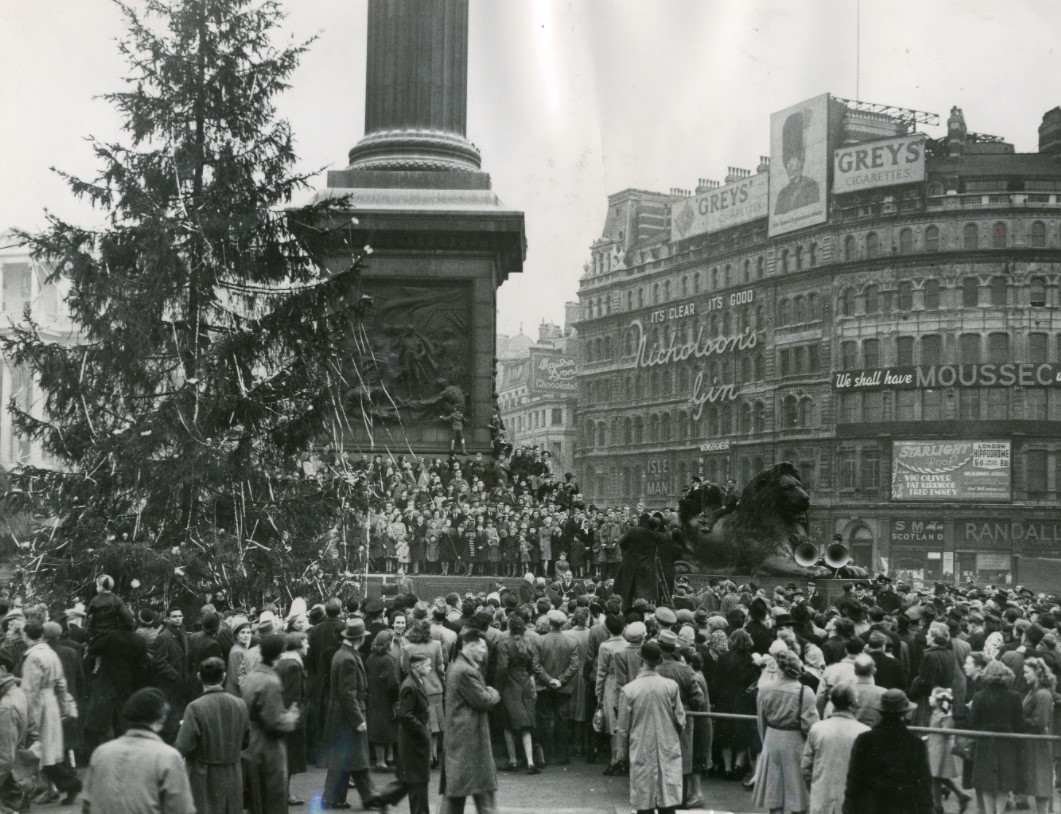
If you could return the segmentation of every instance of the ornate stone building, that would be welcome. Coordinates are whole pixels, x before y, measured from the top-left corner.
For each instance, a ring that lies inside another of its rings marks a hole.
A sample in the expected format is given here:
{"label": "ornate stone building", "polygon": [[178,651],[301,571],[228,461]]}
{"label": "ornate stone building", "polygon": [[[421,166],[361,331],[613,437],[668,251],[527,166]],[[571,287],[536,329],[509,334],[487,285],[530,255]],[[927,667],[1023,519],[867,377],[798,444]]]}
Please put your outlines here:
{"label": "ornate stone building", "polygon": [[[702,180],[695,193],[629,190],[610,196],[603,234],[592,246],[592,263],[580,282],[578,472],[587,498],[598,504],[672,504],[693,475],[743,485],[767,465],[785,459],[796,464],[813,497],[812,529],[820,541],[841,533],[858,563],[924,578],[1030,579],[1028,559],[1061,555],[1061,294],[1061,108],[1044,115],[1037,153],[1020,153],[1000,138],[968,132],[961,110],[951,110],[946,138],[926,139],[912,132],[914,111],[873,112],[863,105],[829,98],[830,128],[821,223],[775,231],[764,190],[772,163],[764,156],[756,172],[731,168],[725,186]],[[724,206],[749,190],[763,197],[728,225]],[[698,228],[694,220],[706,211],[716,228]],[[793,177],[792,150],[785,142],[785,167]]]}

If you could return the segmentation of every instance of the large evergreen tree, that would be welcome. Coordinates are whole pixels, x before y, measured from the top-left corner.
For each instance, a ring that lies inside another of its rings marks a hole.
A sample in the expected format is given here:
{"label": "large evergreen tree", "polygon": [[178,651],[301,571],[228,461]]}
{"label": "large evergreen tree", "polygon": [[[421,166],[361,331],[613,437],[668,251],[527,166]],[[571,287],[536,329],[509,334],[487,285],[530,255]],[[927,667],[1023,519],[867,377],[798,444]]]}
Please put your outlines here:
{"label": "large evergreen tree", "polygon": [[105,96],[125,119],[121,143],[92,142],[101,167],[95,180],[64,176],[72,192],[106,216],[102,228],[79,227],[50,214],[43,232],[19,234],[54,275],[69,282],[68,306],[81,334],[71,346],[47,342],[28,320],[4,344],[5,353],[34,372],[45,397],[45,421],[12,407],[20,433],[38,439],[62,464],[60,471],[22,470],[9,494],[29,499],[38,515],[49,519],[25,551],[35,589],[67,590],[90,581],[96,568],[107,568],[126,585],[135,578],[148,590],[168,594],[214,586],[267,595],[291,567],[305,571],[319,536],[336,522],[345,487],[324,488],[297,478],[298,455],[344,420],[341,400],[348,357],[341,338],[359,329],[359,303],[348,280],[357,274],[362,252],[352,252],[350,273],[329,277],[294,225],[320,222],[341,210],[342,201],[291,209],[292,196],[306,186],[307,176],[295,173],[292,131],[273,106],[308,43],[277,45],[282,9],[270,0],[143,0],[140,11],[119,3],[129,31],[119,47],[130,66],[126,89]]}

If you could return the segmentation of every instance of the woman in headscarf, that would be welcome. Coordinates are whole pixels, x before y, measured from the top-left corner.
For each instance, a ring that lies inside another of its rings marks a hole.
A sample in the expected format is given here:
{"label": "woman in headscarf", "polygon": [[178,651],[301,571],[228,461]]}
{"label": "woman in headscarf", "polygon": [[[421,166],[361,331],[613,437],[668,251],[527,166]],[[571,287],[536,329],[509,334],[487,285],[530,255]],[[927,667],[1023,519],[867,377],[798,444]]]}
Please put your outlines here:
{"label": "woman in headscarf", "polygon": [[[1015,677],[1008,667],[996,660],[986,666],[981,679],[984,686],[972,699],[969,728],[988,732],[1009,733],[1022,731],[1024,718],[1020,695],[1010,688]],[[1009,793],[1017,788],[1019,780],[1018,750],[1011,741],[989,738],[978,738],[975,749],[972,783],[978,795],[982,797],[985,814],[1004,814]]]}
{"label": "woman in headscarf", "polygon": [[996,660],[1000,657],[1001,650],[1004,645],[1004,638],[1002,632],[996,631],[986,637],[983,651],[984,655],[990,660]]}
{"label": "woman in headscarf", "polygon": [[809,796],[802,772],[801,761],[805,739],[811,726],[819,720],[814,693],[799,680],[804,668],[800,656],[786,649],[777,651],[775,658],[779,673],[777,678],[760,686],[757,708],[759,730],[763,745],[758,767],[753,800],[756,806],[768,808],[772,814],[807,811]]}
{"label": "woman in headscarf", "polygon": [[239,683],[240,672],[247,653],[250,648],[253,635],[250,622],[245,618],[241,617],[241,621],[237,622],[233,628],[235,641],[229,652],[225,682],[225,690],[238,698],[241,694]]}
{"label": "woman in headscarf", "polygon": [[[1023,666],[1024,682],[1028,689],[1022,703],[1025,733],[1041,735],[1053,735],[1054,692],[1057,679],[1042,658],[1026,658]],[[1038,814],[1046,814],[1053,792],[1053,747],[1050,741],[1025,740],[1020,742],[1020,774],[1017,791],[1035,798]]]}
{"label": "woman in headscarf", "polygon": [[[748,631],[740,629],[734,631],[728,642],[728,650],[721,655],[716,665],[717,690],[715,710],[719,712],[737,713],[742,711],[746,693],[759,677],[759,671],[752,658],[754,644]],[[750,751],[755,741],[754,727],[742,721],[719,719],[716,734],[721,749],[726,780],[741,779],[745,771],[750,771]]]}

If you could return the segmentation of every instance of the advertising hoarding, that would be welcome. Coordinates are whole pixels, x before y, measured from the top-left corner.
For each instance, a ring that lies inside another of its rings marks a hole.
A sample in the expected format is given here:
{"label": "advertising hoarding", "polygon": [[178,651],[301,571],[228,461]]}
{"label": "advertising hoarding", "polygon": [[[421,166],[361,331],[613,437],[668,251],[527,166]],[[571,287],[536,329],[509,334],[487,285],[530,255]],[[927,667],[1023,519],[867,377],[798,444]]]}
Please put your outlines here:
{"label": "advertising hoarding", "polygon": [[865,142],[837,149],[834,154],[833,191],[840,194],[893,185],[925,181],[925,134],[916,135]]}
{"label": "advertising hoarding", "polygon": [[555,393],[574,394],[577,388],[576,379],[577,366],[575,357],[539,349],[532,349],[530,351],[530,371],[529,390],[536,393]]}
{"label": "advertising hoarding", "polygon": [[761,173],[700,194],[672,205],[672,222],[671,240],[675,241],[701,234],[715,232],[768,215],[768,174]]}
{"label": "advertising hoarding", "polygon": [[943,387],[1061,387],[1061,364],[1006,362],[1002,363],[934,365],[928,366],[875,368],[836,372],[833,376],[833,389],[842,392],[911,389],[929,389]]}
{"label": "advertising hoarding", "polygon": [[924,518],[909,519],[905,518],[894,518],[890,520],[889,537],[892,550],[906,549],[942,550],[945,538],[943,521],[938,519]]}
{"label": "advertising hoarding", "polygon": [[825,222],[827,217],[828,177],[830,162],[828,136],[829,94],[822,95],[772,114],[770,123],[771,153],[769,195],[769,233],[771,237]]}
{"label": "advertising hoarding", "polygon": [[945,501],[950,502],[973,501],[1007,501],[1011,499],[1010,441],[982,441],[938,440],[934,441],[897,441],[893,443],[892,500],[903,501]]}

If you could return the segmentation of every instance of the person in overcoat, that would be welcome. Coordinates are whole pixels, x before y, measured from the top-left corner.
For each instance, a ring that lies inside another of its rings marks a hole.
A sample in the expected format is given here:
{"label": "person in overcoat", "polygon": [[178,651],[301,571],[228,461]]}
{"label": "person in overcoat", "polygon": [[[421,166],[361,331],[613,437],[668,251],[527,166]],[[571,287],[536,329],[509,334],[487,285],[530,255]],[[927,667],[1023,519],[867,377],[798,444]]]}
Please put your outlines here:
{"label": "person in overcoat", "polygon": [[392,758],[392,751],[397,741],[398,728],[394,715],[395,705],[398,699],[400,685],[399,664],[392,652],[392,645],[395,641],[394,631],[387,629],[377,634],[370,647],[370,653],[365,661],[365,668],[368,690],[366,711],[370,760],[374,762],[374,769],[385,771],[388,763]]}
{"label": "person in overcoat", "polygon": [[[984,670],[981,679],[984,688],[975,694],[972,700],[968,728],[992,732],[1020,732],[1023,727],[1023,714],[1021,698],[1016,691],[1009,689],[1013,682],[1013,672],[999,661],[991,661]],[[1019,783],[1019,750],[1009,741],[990,738],[978,738],[975,744],[972,778],[973,786],[984,799],[984,807],[987,814],[1001,814],[1005,811],[1009,792],[1016,790]]]}
{"label": "person in overcoat", "polygon": [[290,790],[291,776],[307,772],[306,685],[306,678],[304,668],[304,659],[308,652],[308,641],[306,635],[301,632],[296,631],[285,634],[285,650],[276,663],[275,669],[281,681],[283,702],[285,707],[299,710],[299,717],[294,728],[285,735],[288,781],[288,803],[293,806],[303,805],[305,801],[295,797]]}
{"label": "person in overcoat", "polygon": [[513,614],[508,621],[508,637],[502,640],[498,648],[497,664],[494,682],[501,696],[505,730],[504,734],[508,758],[504,771],[514,771],[518,766],[515,741],[517,733],[521,737],[528,773],[536,774],[541,771],[534,765],[532,735],[536,720],[536,690],[533,678],[531,645],[526,636],[526,621],[518,614]]}
{"label": "person in overcoat", "polygon": [[496,769],[492,756],[488,713],[500,703],[500,695],[494,688],[486,686],[480,668],[488,656],[487,642],[479,629],[467,628],[460,636],[461,652],[450,664],[447,676],[445,704],[446,719],[444,748],[445,752],[442,794],[446,795],[451,814],[463,814],[466,798],[472,795],[480,814],[495,811],[494,799],[497,786]]}
{"label": "person in overcoat", "polygon": [[329,678],[330,694],[321,750],[318,757],[326,769],[322,805],[326,809],[332,806],[345,807],[350,780],[353,781],[365,807],[375,802],[376,795],[369,773],[369,762],[366,713],[367,681],[365,670],[358,651],[367,634],[364,620],[353,617],[346,620],[346,625],[340,635],[342,642],[340,649],[333,656]]}
{"label": "person in overcoat", "polygon": [[683,799],[681,733],[687,722],[677,683],[660,675],[656,670],[663,656],[659,645],[650,641],[641,646],[642,667],[637,677],[622,688],[619,701],[618,726],[621,756],[627,760],[630,768],[629,783],[631,805],[640,812],[657,810],[673,812]]}
{"label": "person in overcoat", "polygon": [[319,751],[330,691],[330,674],[331,660],[340,646],[340,633],[345,625],[340,616],[343,606],[338,598],[332,596],[324,605],[326,618],[311,628],[308,634],[309,653],[305,663],[307,675],[307,695],[310,700],[310,707],[307,711],[307,760],[315,761]]}
{"label": "person in overcoat", "polygon": [[882,719],[873,729],[857,736],[851,752],[842,814],[933,814],[932,782],[926,745],[920,737],[908,730],[905,719],[913,707],[902,690],[894,689],[886,692],[882,699]]}
{"label": "person in overcoat", "polygon": [[[1025,732],[1040,735],[1052,735],[1056,678],[1043,659],[1030,657],[1025,659],[1023,667],[1025,685],[1028,689],[1022,703]],[[1020,741],[1021,775],[1017,791],[1035,798],[1039,814],[1046,814],[1053,791],[1053,745],[1048,741]]]}
{"label": "person in overcoat", "polygon": [[288,809],[287,764],[285,737],[298,724],[299,708],[288,709],[284,706],[281,681],[274,668],[285,646],[284,637],[271,633],[263,639],[260,646],[261,660],[246,676],[241,686],[242,697],[248,709],[250,724],[249,746],[246,752],[247,789],[250,797],[246,804],[252,814],[286,814]]}
{"label": "person in overcoat", "polygon": [[804,748],[801,765],[804,778],[809,788],[810,799],[807,814],[841,814],[845,795],[851,750],[857,737],[871,728],[855,719],[854,712],[858,705],[853,683],[843,682],[831,689],[830,697],[833,713],[826,719],[815,723],[810,729]]}
{"label": "person in overcoat", "polygon": [[[696,682],[693,669],[683,661],[679,649],[679,639],[673,630],[665,629],[660,632],[656,640],[663,652],[663,659],[655,669],[661,676],[674,680],[679,686],[681,700],[686,711],[705,711],[707,700],[700,684]],[[693,780],[694,725],[691,721],[683,730],[681,736],[682,764],[683,782],[685,789],[684,799],[686,808],[697,808],[703,801],[702,794]]]}
{"label": "person in overcoat", "polygon": [[135,690],[139,689],[138,680],[147,669],[148,655],[145,641],[131,631],[121,630],[108,630],[100,633],[86,648],[87,655],[94,657],[98,665],[96,671],[86,676],[85,704],[81,714],[82,728],[86,752],[90,753],[112,733],[116,738],[125,728],[120,716],[122,707]]}
{"label": "person in overcoat", "polygon": [[71,804],[83,787],[72,767],[67,763],[64,746],[62,717],[72,711],[73,702],[67,690],[62,664],[58,656],[43,640],[43,625],[34,619],[23,625],[22,636],[27,646],[23,662],[21,686],[27,702],[29,738],[35,742],[34,751],[39,755],[42,774],[61,792],[65,792],[64,804]]}
{"label": "person in overcoat", "polygon": [[174,746],[184,758],[197,814],[243,814],[243,778],[241,764],[241,751],[249,745],[249,715],[244,701],[224,691],[225,664],[219,657],[211,657],[201,664],[198,675],[203,688],[202,695],[187,706]]}
{"label": "person in overcoat", "polygon": [[[430,662],[433,668],[423,679],[423,688],[428,697],[429,707],[429,727],[432,733],[431,756],[431,768],[437,767],[444,721],[445,654],[441,642],[432,637],[431,624],[426,618],[414,618],[406,635],[401,652],[401,673],[407,676],[411,671],[411,657],[415,654],[424,655]],[[414,611],[414,615],[427,611]]]}
{"label": "person in overcoat", "polygon": [[429,814],[428,785],[430,781],[431,741],[431,732],[429,724],[429,703],[424,682],[434,671],[434,666],[429,656],[423,653],[414,653],[409,656],[409,674],[401,684],[396,712],[399,729],[398,735],[396,781],[379,793],[377,800],[384,805],[395,805],[408,794],[410,814]]}

